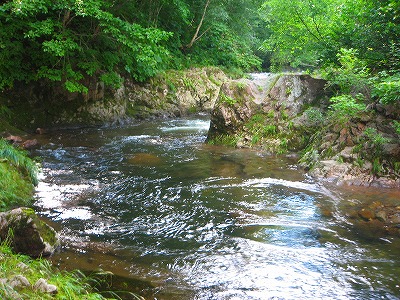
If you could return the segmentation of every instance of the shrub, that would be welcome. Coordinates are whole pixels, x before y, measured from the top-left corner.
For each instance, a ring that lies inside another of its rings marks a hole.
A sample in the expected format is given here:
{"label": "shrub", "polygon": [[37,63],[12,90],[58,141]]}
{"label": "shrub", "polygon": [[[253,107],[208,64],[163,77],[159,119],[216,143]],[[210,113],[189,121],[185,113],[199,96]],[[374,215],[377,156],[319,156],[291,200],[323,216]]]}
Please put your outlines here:
{"label": "shrub", "polygon": [[332,118],[336,121],[346,122],[355,117],[359,116],[361,113],[366,111],[366,106],[363,102],[362,104],[363,96],[359,93],[356,98],[352,96],[347,94],[348,95],[342,95],[330,98],[331,103],[332,103],[330,107],[332,111]]}
{"label": "shrub", "polygon": [[372,92],[372,96],[378,99],[381,103],[386,104],[392,104],[400,101],[400,72],[397,72],[392,75],[388,75],[387,72],[382,72],[376,77],[372,78],[373,82],[374,82]]}

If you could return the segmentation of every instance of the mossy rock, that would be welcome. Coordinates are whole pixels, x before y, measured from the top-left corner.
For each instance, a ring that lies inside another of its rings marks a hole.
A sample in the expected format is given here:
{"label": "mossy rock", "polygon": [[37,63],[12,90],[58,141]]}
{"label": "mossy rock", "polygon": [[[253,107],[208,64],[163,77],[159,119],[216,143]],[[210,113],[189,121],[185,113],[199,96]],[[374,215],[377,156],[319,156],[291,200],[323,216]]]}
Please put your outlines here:
{"label": "mossy rock", "polygon": [[58,235],[54,229],[48,225],[37,216],[33,209],[30,208],[20,207],[7,212],[0,213],[0,240],[9,242],[15,252],[25,254],[34,257],[48,256],[54,253],[54,252],[60,244]]}

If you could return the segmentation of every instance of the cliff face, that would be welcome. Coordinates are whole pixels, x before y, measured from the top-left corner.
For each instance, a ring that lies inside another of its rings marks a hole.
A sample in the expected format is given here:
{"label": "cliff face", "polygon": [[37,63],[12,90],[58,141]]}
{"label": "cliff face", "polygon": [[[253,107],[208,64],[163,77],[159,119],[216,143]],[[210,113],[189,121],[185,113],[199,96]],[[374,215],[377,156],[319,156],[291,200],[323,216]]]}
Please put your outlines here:
{"label": "cliff face", "polygon": [[0,94],[0,107],[6,107],[12,116],[8,119],[12,126],[30,131],[37,128],[83,126],[124,123],[132,119],[137,119],[155,117],[168,117],[181,116],[196,112],[210,112],[217,98],[220,86],[227,78],[223,72],[216,68],[205,68],[183,71],[169,71],[159,75],[146,83],[136,83],[128,80],[118,89],[108,88],[94,78],[88,79],[86,84],[89,88],[89,92],[85,94],[67,92],[57,84],[46,82],[40,82],[28,85],[21,83],[17,84],[13,89]]}
{"label": "cliff face", "polygon": [[301,135],[296,134],[302,129],[303,125],[300,121],[295,127],[295,121],[300,118],[305,110],[312,105],[326,106],[327,99],[324,89],[326,81],[313,78],[307,75],[280,74],[265,74],[261,79],[259,74],[254,80],[244,80],[227,82],[223,85],[217,102],[211,116],[211,125],[207,140],[218,143],[229,138],[231,144],[241,147],[257,147],[273,152],[283,152],[289,150],[300,150],[305,142]]}

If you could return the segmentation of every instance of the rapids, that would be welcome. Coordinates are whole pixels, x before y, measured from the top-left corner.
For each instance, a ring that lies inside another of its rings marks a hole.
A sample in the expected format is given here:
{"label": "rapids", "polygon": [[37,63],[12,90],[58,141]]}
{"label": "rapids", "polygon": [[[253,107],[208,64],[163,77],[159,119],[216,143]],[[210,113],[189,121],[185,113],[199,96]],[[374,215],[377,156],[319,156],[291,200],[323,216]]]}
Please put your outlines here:
{"label": "rapids", "polygon": [[203,144],[210,124],[206,117],[145,122],[121,128],[84,129],[54,132],[41,136],[43,146],[34,153],[43,159],[42,177],[36,192],[36,210],[61,232],[64,247],[52,259],[60,268],[90,271],[101,269],[114,272],[117,288],[136,292],[148,299],[395,299],[400,298],[400,242],[398,238],[376,236],[372,233],[358,231],[347,224],[344,212],[361,202],[386,201],[400,204],[399,194],[371,189],[324,186],[314,181],[296,167],[296,159],[289,156],[270,156],[264,153],[247,149],[235,149]]}

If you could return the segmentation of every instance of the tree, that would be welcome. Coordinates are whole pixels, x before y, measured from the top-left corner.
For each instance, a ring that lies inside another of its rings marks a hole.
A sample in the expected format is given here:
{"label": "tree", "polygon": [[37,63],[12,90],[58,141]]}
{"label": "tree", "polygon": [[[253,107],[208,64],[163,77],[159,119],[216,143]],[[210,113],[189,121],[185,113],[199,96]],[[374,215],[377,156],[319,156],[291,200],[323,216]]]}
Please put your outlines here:
{"label": "tree", "polygon": [[315,67],[319,64],[319,59],[331,51],[332,46],[330,38],[332,25],[337,21],[337,16],[336,11],[338,4],[338,0],[296,0],[290,1],[270,0],[264,2],[262,9],[263,15],[271,35],[264,43],[264,49],[271,52],[274,65],[291,65],[295,67]]}
{"label": "tree", "polygon": [[201,38],[208,30],[210,27],[203,32],[203,33],[199,35],[200,30],[204,21],[206,13],[210,3],[210,0],[207,0],[205,4],[204,9],[198,24],[195,32],[192,38],[188,44],[183,47],[186,48],[191,48],[195,42]]}
{"label": "tree", "polygon": [[112,13],[113,2],[94,0],[89,1],[75,0],[23,0],[19,1],[7,1],[0,6],[0,23],[2,28],[0,35],[0,90],[13,85],[14,81],[48,80],[62,82],[67,90],[74,92],[86,92],[87,88],[83,83],[83,79],[88,76],[95,76],[107,83],[116,85],[120,83],[122,74],[129,75],[140,82],[153,75],[159,70],[168,54],[167,50],[162,44],[169,38],[170,34],[163,30],[152,28],[146,28],[136,23],[130,23]]}
{"label": "tree", "polygon": [[277,65],[308,66],[318,67],[325,63],[337,63],[337,54],[341,48],[356,49],[361,59],[365,60],[377,70],[387,68],[399,67],[400,3],[396,0],[384,0],[380,1],[370,0],[295,0],[291,1],[269,0],[264,2],[262,10],[268,29],[273,34],[264,42],[264,48],[273,53],[273,62]]}

